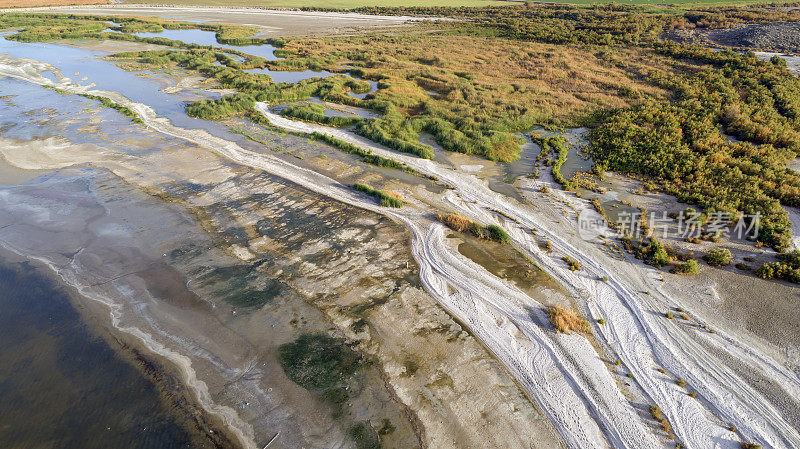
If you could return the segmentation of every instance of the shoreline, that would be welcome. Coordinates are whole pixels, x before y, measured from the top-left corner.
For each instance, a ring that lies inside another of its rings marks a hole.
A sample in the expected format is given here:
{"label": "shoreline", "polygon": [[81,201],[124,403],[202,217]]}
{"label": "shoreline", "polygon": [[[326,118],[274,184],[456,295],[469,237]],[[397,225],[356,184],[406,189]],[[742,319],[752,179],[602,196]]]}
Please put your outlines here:
{"label": "shoreline", "polygon": [[204,413],[199,405],[195,403],[189,390],[180,379],[175,368],[169,367],[165,359],[145,346],[131,341],[119,332],[110,328],[114,328],[110,314],[111,308],[106,304],[100,303],[80,293],[79,289],[67,282],[54,267],[45,261],[24,254],[0,242],[0,263],[7,265],[27,264],[53,288],[64,293],[69,300],[69,307],[75,311],[81,322],[92,336],[101,339],[119,358],[120,362],[133,367],[142,379],[154,387],[158,400],[175,420],[175,424],[185,431],[192,440],[200,439],[211,444],[216,449],[237,449],[243,446],[235,445],[225,426],[211,415]]}

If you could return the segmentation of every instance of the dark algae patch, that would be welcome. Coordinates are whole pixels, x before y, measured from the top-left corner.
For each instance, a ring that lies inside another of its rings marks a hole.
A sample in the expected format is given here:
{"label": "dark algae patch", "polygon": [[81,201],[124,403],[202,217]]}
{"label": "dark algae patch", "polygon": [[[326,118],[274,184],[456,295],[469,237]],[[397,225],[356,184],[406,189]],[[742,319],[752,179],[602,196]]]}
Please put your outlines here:
{"label": "dark algae patch", "polygon": [[210,440],[190,429],[192,425],[163,401],[156,386],[127,360],[122,358],[104,339],[98,337],[83,321],[71,304],[68,295],[28,264],[0,263],[0,362],[0,446],[6,449],[45,447],[92,449],[97,448],[215,448]]}
{"label": "dark algae patch", "polygon": [[299,336],[294,342],[284,344],[279,347],[279,359],[284,371],[291,380],[304,388],[317,394],[335,408],[337,416],[341,414],[344,403],[348,400],[347,381],[358,371],[362,364],[361,356],[347,345],[343,339],[334,338],[323,334],[307,334]]}
{"label": "dark algae patch", "polygon": [[356,449],[381,449],[381,445],[378,433],[374,429],[369,422],[359,422],[350,428],[348,433],[355,443]]}
{"label": "dark algae patch", "polygon": [[249,310],[256,310],[269,303],[283,291],[285,286],[281,281],[260,276],[255,266],[230,266],[228,267],[216,267],[201,276],[202,283],[213,288],[214,294],[221,298],[233,307]]}

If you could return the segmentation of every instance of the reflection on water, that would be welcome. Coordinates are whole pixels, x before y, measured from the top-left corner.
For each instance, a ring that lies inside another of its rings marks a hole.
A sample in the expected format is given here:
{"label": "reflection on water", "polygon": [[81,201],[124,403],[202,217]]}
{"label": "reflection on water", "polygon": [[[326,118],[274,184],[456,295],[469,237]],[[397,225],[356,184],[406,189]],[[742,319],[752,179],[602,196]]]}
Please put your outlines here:
{"label": "reflection on water", "polygon": [[217,42],[216,33],[211,31],[198,30],[194,29],[184,29],[180,30],[166,30],[159,32],[151,32],[131,33],[141,37],[150,38],[155,37],[181,41],[185,43],[219,47],[219,48],[239,50],[252,55],[261,57],[268,60],[276,60],[274,53],[275,47],[267,44],[260,45],[238,46],[224,45]]}
{"label": "reflection on water", "polygon": [[192,128],[209,128],[208,122],[188,117],[185,112],[186,101],[179,95],[168,94],[158,91],[162,86],[153,80],[129,72],[101,59],[109,54],[103,52],[69,46],[46,43],[21,43],[0,38],[0,53],[8,54],[15,58],[28,58],[52,64],[65,77],[69,78],[72,82],[87,86],[94,83],[96,89],[115,91],[132,100],[152,107],[159,115],[167,118],[178,126]]}
{"label": "reflection on water", "polygon": [[3,448],[62,448],[197,448],[212,447],[210,442],[189,434],[160,398],[156,388],[132,365],[119,357],[106,341],[98,337],[82,323],[80,316],[72,307],[67,295],[29,265],[0,262],[0,352],[0,439]]}
{"label": "reflection on water", "polygon": [[[259,56],[271,61],[280,59],[274,55],[275,47],[268,44],[240,46],[223,45],[217,42],[215,32],[199,30],[166,30],[159,32],[152,32],[132,33],[141,37],[159,37],[194,44],[212,46],[228,49],[238,50],[255,56]],[[269,75],[277,83],[296,83],[306,79],[331,76],[336,74],[325,70],[319,71],[308,70],[298,71],[281,71],[265,69],[250,69],[246,72]],[[352,97],[363,99],[368,95],[378,90],[378,81],[367,81],[371,87],[368,92],[360,94],[349,92]]]}

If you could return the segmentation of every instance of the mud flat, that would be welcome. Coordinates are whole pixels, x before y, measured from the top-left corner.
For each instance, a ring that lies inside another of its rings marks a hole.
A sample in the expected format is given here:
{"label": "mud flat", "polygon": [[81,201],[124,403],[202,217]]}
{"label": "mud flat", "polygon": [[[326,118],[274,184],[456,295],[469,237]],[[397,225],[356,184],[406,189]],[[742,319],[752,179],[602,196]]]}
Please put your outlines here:
{"label": "mud flat", "polygon": [[[368,422],[376,429],[387,418],[396,429],[382,441],[386,447],[561,447],[559,436],[519,387],[472,335],[465,331],[419,285],[417,269],[408,247],[408,234],[388,218],[326,198],[270,176],[256,168],[222,159],[211,151],[244,151],[198,131],[177,130],[159,119],[127,132],[166,139],[167,148],[178,149],[172,136],[204,142],[210,150],[187,144],[178,151],[139,151],[130,140],[124,145],[77,144],[54,136],[46,141],[4,141],[3,154],[19,167],[66,167],[85,162],[108,170],[163,200],[192,212],[180,226],[155,211],[126,214],[118,227],[149,240],[140,254],[92,245],[99,237],[87,238],[78,257],[87,274],[113,278],[116,289],[104,283],[104,298],[122,302],[123,307],[137,297],[136,311],[145,311],[149,320],[132,312],[122,315],[147,329],[162,346],[188,358],[197,380],[184,380],[201,391],[198,402],[209,406],[208,414],[222,413],[248,447],[261,445],[280,432],[272,448],[346,444],[347,423]],[[332,420],[330,407],[314,394],[289,381],[275,361],[276,347],[298,335],[317,331],[332,332],[358,344],[359,350],[378,363],[353,386],[355,393],[343,422]],[[161,285],[186,286],[186,282],[155,280],[165,263],[187,279],[190,293],[171,294]],[[103,207],[111,207],[108,196],[129,199],[133,192],[120,192],[103,184],[99,194]],[[257,167],[260,160],[269,160],[272,167],[290,167],[270,154],[241,153]],[[117,246],[140,248],[139,241],[129,243],[112,233]],[[291,168],[297,181],[313,175],[305,169]],[[328,191],[353,195],[329,180]],[[61,253],[76,254],[73,248],[53,255],[73,269]],[[358,204],[377,209],[357,194]],[[35,215],[46,221],[56,217],[44,212]],[[117,266],[122,260],[137,267]],[[190,224],[200,222],[202,232]],[[18,236],[17,243],[31,238]],[[47,246],[36,251],[54,251]],[[209,394],[202,393],[201,380]],[[83,203],[76,198],[65,202]]]}
{"label": "mud flat", "polygon": [[[99,15],[129,15],[191,21],[214,22],[247,25],[258,29],[267,36],[293,36],[323,34],[336,34],[344,32],[363,31],[375,27],[398,26],[404,25],[414,18],[403,16],[383,16],[348,13],[326,13],[239,7],[158,6],[116,5],[98,5],[94,6],[75,6],[14,9],[15,12],[42,12]],[[13,11],[0,9],[0,13]]]}

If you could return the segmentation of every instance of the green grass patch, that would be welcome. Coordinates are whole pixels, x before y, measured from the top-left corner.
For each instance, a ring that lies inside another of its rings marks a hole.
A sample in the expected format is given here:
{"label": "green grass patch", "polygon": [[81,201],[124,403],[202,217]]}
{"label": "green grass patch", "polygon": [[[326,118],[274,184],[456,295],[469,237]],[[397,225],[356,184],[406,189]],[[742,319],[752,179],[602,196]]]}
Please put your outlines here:
{"label": "green grass patch", "polygon": [[323,105],[309,102],[304,103],[292,104],[288,105],[281,111],[281,115],[307,121],[338,127],[346,127],[353,126],[362,120],[358,116],[325,116],[326,109]]}
{"label": "green grass patch", "polygon": [[510,242],[510,238],[506,231],[498,225],[492,224],[485,226],[464,217],[456,213],[450,213],[446,214],[438,214],[437,217],[441,222],[450,228],[458,232],[462,232],[471,234],[478,238],[492,240],[502,244],[506,244]]}
{"label": "green grass patch", "polygon": [[117,103],[105,97],[88,94],[81,93],[77,95],[93,100],[98,101],[104,106],[115,110],[127,117],[130,118],[133,123],[142,124],[144,123],[138,115],[134,111],[127,107]]}
{"label": "green grass patch", "polygon": [[427,177],[403,163],[390,158],[387,158],[374,154],[370,151],[323,133],[317,132],[312,132],[311,138],[328,144],[346,153],[359,157],[364,162],[368,164],[384,168],[389,168],[401,170],[405,172],[420,176]]}
{"label": "green grass patch", "polygon": [[386,207],[401,208],[404,204],[403,200],[396,194],[388,191],[375,189],[363,183],[356,183],[353,187],[354,189],[367,194],[376,198],[380,201],[380,206]]}

